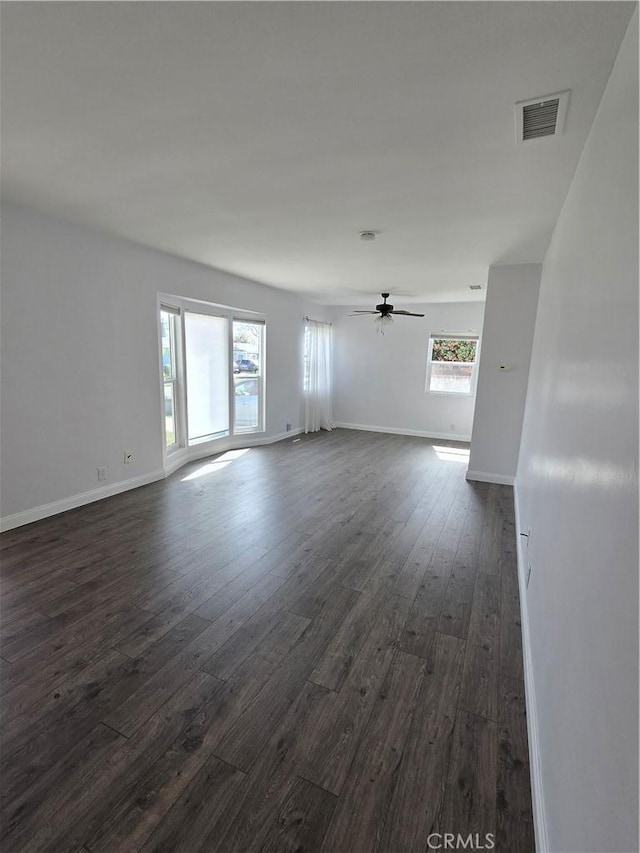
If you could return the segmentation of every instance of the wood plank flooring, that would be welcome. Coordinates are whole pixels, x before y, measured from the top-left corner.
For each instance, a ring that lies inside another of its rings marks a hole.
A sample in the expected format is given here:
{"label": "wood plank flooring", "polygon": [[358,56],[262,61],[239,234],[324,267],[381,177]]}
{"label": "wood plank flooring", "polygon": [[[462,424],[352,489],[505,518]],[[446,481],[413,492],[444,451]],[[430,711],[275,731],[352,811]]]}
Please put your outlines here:
{"label": "wood plank flooring", "polygon": [[512,493],[509,487],[465,482],[464,445],[400,436],[337,430],[193,463],[166,480],[4,534],[0,539],[2,572],[1,637],[1,849],[7,853],[174,853],[312,853],[422,853],[443,843],[445,832],[462,837],[460,850],[494,846],[504,853],[531,853],[533,841]]}

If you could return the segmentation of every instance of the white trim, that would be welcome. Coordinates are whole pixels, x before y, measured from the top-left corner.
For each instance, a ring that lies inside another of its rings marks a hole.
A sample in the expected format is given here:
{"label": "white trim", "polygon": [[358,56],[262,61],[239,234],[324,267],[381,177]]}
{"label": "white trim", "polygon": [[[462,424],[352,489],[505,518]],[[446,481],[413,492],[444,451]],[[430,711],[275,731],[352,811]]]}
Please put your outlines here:
{"label": "white trim", "polygon": [[305,430],[302,427],[268,437],[262,435],[249,438],[244,436],[227,437],[220,439],[216,446],[207,445],[188,449],[183,448],[173,454],[168,458],[163,470],[153,472],[65,498],[54,502],[29,509],[0,519],[0,532],[7,531],[102,499],[164,479],[169,476],[189,462],[223,453],[228,450],[249,446],[267,445],[302,434]]}
{"label": "white trim", "polygon": [[263,433],[257,434],[240,434],[233,436],[226,436],[203,445],[192,445],[188,449],[186,458],[182,457],[180,462],[172,467],[171,473],[189,462],[223,453],[230,450],[248,447],[267,445],[301,434],[305,431],[300,427],[287,432],[283,432],[267,437]]}
{"label": "white trim", "polygon": [[235,435],[234,447],[253,446],[268,445],[295,436],[299,435],[304,433],[304,429],[301,427],[288,431],[279,433],[269,437],[254,437],[250,438],[249,434],[245,436],[241,435]]}
{"label": "white trim", "polygon": [[466,474],[466,480],[485,482],[489,483],[513,486],[515,481],[513,476],[504,475],[485,472],[468,470]]}
{"label": "white trim", "polygon": [[[425,393],[429,394],[453,397],[474,397],[477,389],[477,384],[478,368],[480,353],[480,334],[475,332],[461,333],[454,332],[446,333],[442,331],[439,334],[432,331],[429,336],[426,371],[425,382]],[[460,364],[471,365],[470,390],[467,392],[451,390],[453,391],[434,390],[430,389],[431,379],[432,365],[442,363],[438,361],[434,362],[432,358],[433,352],[433,348],[435,340],[461,340],[476,341],[476,347],[475,358],[473,362],[457,362]]]}
{"label": "white trim", "polygon": [[514,499],[519,592],[523,657],[525,681],[526,711],[533,815],[536,847],[537,853],[545,853],[549,850],[544,799],[542,770],[541,766],[536,702],[526,592],[525,569],[526,561],[523,556],[520,516],[517,485],[514,489]]}
{"label": "white trim", "polygon": [[[171,459],[175,453],[179,453],[182,446],[183,438],[186,434],[186,404],[182,379],[184,356],[184,331],[183,327],[184,313],[181,307],[169,305],[162,301],[160,294],[158,294],[158,355],[159,361],[161,418],[163,442],[163,455],[165,472],[172,464]],[[162,312],[169,313],[173,318],[173,353],[175,374],[172,380],[173,386],[174,436],[174,442],[169,448],[166,444],[166,417],[164,393],[165,379],[163,365],[162,340],[162,323],[161,316]]]}
{"label": "white trim", "polygon": [[268,445],[303,433],[305,429],[301,427],[266,437],[264,433],[254,434],[249,433],[232,436],[227,436],[197,445],[193,445],[180,451],[175,462],[171,460],[171,466],[164,469],[167,476],[182,467],[189,462],[223,453],[233,449],[256,446]]}
{"label": "white trim", "polygon": [[462,434],[416,430],[405,428],[400,428],[335,422],[333,428],[339,428],[393,434],[421,437],[443,440],[448,440],[466,442],[470,442],[471,436],[467,434]]}
{"label": "white trim", "polygon": [[[167,310],[180,319],[175,328],[175,349],[176,375],[174,381],[174,409],[177,445],[164,447],[163,454],[165,475],[179,469],[184,462],[177,461],[176,453],[180,454],[184,448],[182,442],[186,439],[188,444],[188,413],[186,387],[186,348],[185,319],[188,314],[213,317],[225,320],[228,334],[229,398],[229,432],[233,431],[235,419],[235,400],[232,368],[233,360],[233,325],[234,321],[251,323],[262,326],[260,359],[262,367],[258,378],[260,385],[260,424],[256,434],[264,433],[266,414],[266,329],[267,317],[264,313],[158,291],[157,296],[159,369],[161,394],[161,421],[165,439],[166,422],[164,411],[164,378],[162,362],[162,336],[160,312]],[[190,451],[187,459],[200,458],[211,453],[198,451],[194,454]],[[220,439],[203,438],[202,443],[208,448],[212,441],[226,440],[227,436]],[[247,433],[238,432],[233,438],[244,437]],[[214,452],[225,452],[217,448]]]}
{"label": "white trim", "polygon": [[[475,391],[470,392],[450,391],[436,391],[430,390],[426,387],[425,392],[427,394],[436,396],[457,397],[469,398],[474,397]],[[443,362],[435,362],[438,363],[445,363]]]}
{"label": "white trim", "polygon": [[164,477],[168,476],[180,468],[189,461],[189,456],[187,448],[182,447],[167,455],[164,467]]}
{"label": "white trim", "polygon": [[5,531],[43,519],[129,490],[137,488],[165,478],[165,472],[160,470],[81,493],[4,517],[0,519],[0,531]]}

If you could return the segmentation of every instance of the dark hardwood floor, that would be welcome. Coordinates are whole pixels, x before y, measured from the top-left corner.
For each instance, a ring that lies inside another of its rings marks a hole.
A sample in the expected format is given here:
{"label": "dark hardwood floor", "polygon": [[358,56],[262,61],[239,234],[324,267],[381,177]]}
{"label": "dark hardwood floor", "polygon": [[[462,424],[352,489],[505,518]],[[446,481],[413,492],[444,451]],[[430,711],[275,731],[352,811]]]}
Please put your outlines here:
{"label": "dark hardwood floor", "polygon": [[0,845],[3,852],[108,853],[143,851],[308,853],[422,853],[444,842],[432,833],[462,835],[467,850],[490,846],[489,833],[502,853],[524,853],[534,849],[530,795],[512,489],[465,481],[464,445],[398,436],[338,430],[190,464],[169,479],[4,534],[0,539],[2,562],[2,822]]}

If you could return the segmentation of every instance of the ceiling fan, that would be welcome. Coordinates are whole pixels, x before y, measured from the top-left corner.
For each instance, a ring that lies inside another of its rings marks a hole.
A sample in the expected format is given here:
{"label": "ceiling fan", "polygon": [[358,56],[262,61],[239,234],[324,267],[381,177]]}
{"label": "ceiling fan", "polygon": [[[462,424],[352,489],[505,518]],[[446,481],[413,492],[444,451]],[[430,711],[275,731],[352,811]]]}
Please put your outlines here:
{"label": "ceiling fan", "polygon": [[376,315],[380,315],[375,318],[375,322],[379,324],[379,330],[383,335],[385,327],[393,321],[393,315],[424,317],[424,314],[411,312],[405,310],[395,309],[393,305],[386,302],[390,295],[389,293],[380,293],[384,301],[376,306],[374,310],[356,310],[349,316]]}

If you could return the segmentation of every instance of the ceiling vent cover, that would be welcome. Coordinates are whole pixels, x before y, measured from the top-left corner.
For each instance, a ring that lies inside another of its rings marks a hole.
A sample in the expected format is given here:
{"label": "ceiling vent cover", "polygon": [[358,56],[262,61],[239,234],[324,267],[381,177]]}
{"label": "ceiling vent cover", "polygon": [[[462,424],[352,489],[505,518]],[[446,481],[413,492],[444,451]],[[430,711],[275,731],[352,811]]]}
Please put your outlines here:
{"label": "ceiling vent cover", "polygon": [[569,95],[569,91],[565,91],[522,102],[516,103],[516,138],[518,143],[559,135],[563,130]]}

